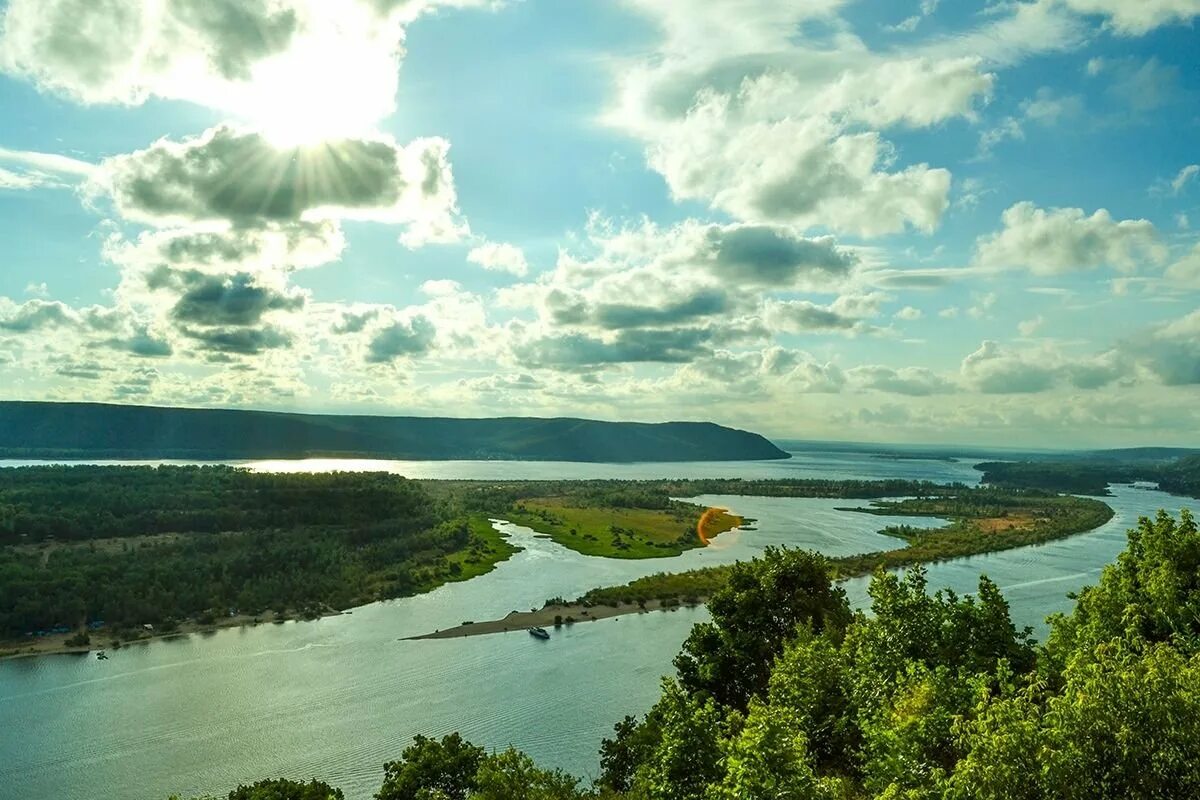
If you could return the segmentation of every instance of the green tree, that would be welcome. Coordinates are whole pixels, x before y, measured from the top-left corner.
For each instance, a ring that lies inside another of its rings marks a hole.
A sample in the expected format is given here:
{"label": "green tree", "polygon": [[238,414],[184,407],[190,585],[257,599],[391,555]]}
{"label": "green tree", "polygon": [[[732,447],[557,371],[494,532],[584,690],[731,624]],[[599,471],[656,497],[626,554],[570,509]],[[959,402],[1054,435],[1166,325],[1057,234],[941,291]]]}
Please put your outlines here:
{"label": "green tree", "polygon": [[813,800],[824,796],[813,770],[804,735],[796,718],[783,707],[768,705],[755,698],[750,701],[749,713],[739,732],[723,743],[723,777],[709,788],[705,800]]}
{"label": "green tree", "polygon": [[664,680],[664,690],[654,712],[661,724],[661,735],[654,749],[634,774],[633,796],[647,800],[702,800],[707,787],[721,777],[719,741],[724,727],[724,716],[712,699],[689,695],[674,681]]}
{"label": "green tree", "polygon": [[312,780],[306,784],[284,779],[261,781],[248,786],[240,786],[228,795],[228,800],[343,800],[343,793],[323,782]]}
{"label": "green tree", "polygon": [[831,583],[827,560],[813,552],[768,548],[762,557],[732,565],[726,584],[713,595],[708,605],[713,622],[696,625],[675,661],[680,683],[690,692],[713,698],[723,706],[744,709],[750,697],[765,690],[773,662],[789,639],[795,636],[797,625],[806,624],[816,631],[839,631],[852,619],[843,589]]}
{"label": "green tree", "polygon": [[527,755],[511,748],[505,752],[485,758],[480,765],[475,777],[475,788],[470,797],[474,800],[576,800],[581,797],[577,789],[578,780],[560,771],[540,770]]}
{"label": "green tree", "polygon": [[660,715],[653,711],[640,721],[630,715],[614,725],[614,738],[602,740],[600,751],[601,774],[597,782],[603,788],[616,792],[626,792],[631,788],[637,767],[650,757],[661,738]]}
{"label": "green tree", "polygon": [[1194,517],[1185,508],[1177,521],[1161,510],[1155,519],[1141,518],[1137,527],[1128,533],[1128,545],[1114,563],[1105,567],[1098,585],[1082,589],[1072,614],[1055,618],[1047,648],[1051,669],[1061,673],[1072,654],[1095,648],[1102,643],[1116,639],[1148,643],[1169,642],[1183,654],[1200,653],[1200,537]]}
{"label": "green tree", "polygon": [[828,634],[815,634],[808,626],[800,626],[795,639],[787,644],[781,656],[777,660],[769,681],[767,696],[772,707],[786,711],[804,735],[808,752],[824,772],[849,772],[853,766],[853,760],[860,738],[850,701],[850,686],[846,656],[836,642]]}
{"label": "green tree", "polygon": [[403,751],[400,759],[384,765],[385,775],[383,784],[376,796],[376,800],[431,800],[436,797],[451,800],[464,800],[475,787],[475,777],[484,758],[484,750],[467,742],[456,732],[437,740],[418,735],[410,746]]}

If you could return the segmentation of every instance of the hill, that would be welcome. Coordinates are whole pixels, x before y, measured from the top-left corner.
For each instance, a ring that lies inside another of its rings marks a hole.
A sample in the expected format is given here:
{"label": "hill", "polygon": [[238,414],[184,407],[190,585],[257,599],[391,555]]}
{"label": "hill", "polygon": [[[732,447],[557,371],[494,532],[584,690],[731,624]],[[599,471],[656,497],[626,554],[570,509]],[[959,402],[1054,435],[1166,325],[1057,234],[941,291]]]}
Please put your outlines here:
{"label": "hill", "polygon": [[616,462],[730,461],[788,458],[788,454],[757,434],[703,422],[634,423],[562,418],[510,418],[476,419],[322,415],[254,411],[171,408],[78,403],[0,402],[0,458],[122,459],[161,458],[211,460],[331,456],[423,460],[518,460]]}

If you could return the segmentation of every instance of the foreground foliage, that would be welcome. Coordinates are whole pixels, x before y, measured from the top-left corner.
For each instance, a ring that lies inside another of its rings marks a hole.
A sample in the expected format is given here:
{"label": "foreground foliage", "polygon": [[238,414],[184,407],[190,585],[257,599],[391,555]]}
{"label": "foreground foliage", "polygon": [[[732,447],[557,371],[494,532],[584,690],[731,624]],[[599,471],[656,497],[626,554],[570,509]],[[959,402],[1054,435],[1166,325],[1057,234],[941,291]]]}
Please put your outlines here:
{"label": "foreground foliage", "polygon": [[[780,550],[732,568],[729,582],[712,597],[712,622],[696,626],[676,662],[678,677],[664,680],[662,697],[643,718],[625,718],[602,747],[599,785],[585,790],[564,774],[540,769],[518,751],[490,754],[453,734],[439,741],[420,737],[387,770],[376,800],[582,800],[851,800],[864,797],[885,800],[1092,800],[1195,797],[1200,781],[1200,532],[1186,510],[1177,520],[1163,512],[1129,532],[1129,546],[1094,586],[1081,593],[1073,613],[1052,619],[1052,635],[1043,647],[1013,625],[1004,596],[984,577],[971,598],[944,591],[931,594],[920,566],[900,575],[877,573],[870,587],[871,614],[851,613],[844,596],[830,581],[830,564],[817,554]],[[230,794],[231,800],[310,800],[308,785],[296,784],[293,794]]]}

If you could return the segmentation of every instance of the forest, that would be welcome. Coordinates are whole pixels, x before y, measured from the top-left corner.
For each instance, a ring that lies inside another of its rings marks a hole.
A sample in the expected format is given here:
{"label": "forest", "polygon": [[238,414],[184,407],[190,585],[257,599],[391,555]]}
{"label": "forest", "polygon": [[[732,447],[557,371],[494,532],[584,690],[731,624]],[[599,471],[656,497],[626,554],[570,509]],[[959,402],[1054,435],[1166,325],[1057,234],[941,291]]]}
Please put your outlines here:
{"label": "forest", "polygon": [[[862,574],[880,565],[895,566],[1028,544],[1096,527],[1112,512],[1098,501],[1059,497],[1037,490],[983,489],[909,481],[737,480],[623,481],[416,481],[385,473],[278,474],[221,466],[41,466],[0,469],[0,637],[11,648],[49,631],[81,633],[80,645],[140,637],[145,624],[167,633],[186,621],[207,627],[223,619],[271,621],[278,618],[315,616],[378,600],[411,595],[486,572],[516,551],[486,520],[495,515],[522,521],[583,554],[619,557],[662,557],[699,545],[694,529],[702,508],[671,499],[708,492],[857,499],[903,496],[912,498],[899,512],[957,518],[953,527],[906,538],[903,547],[836,562],[840,575]],[[599,589],[583,598],[590,603],[672,598],[699,602],[725,580],[725,568],[649,577],[625,587]],[[1029,524],[980,533],[978,519],[1005,514],[1028,518]],[[713,519],[707,533],[713,536],[739,522],[726,514]]]}
{"label": "forest", "polygon": [[1189,455],[1174,459],[1153,459],[1083,458],[1061,461],[986,462],[975,465],[983,473],[982,482],[998,487],[1017,488],[1039,488],[1048,490],[1100,496],[1109,494],[1109,483],[1130,483],[1140,481],[1157,483],[1163,491],[1190,497],[1200,497],[1200,455]]}
{"label": "forest", "polygon": [[[1013,624],[1004,595],[984,576],[973,596],[930,591],[923,568],[914,566],[904,575],[876,572],[870,587],[871,613],[852,612],[827,560],[815,553],[771,549],[761,558],[737,564],[709,603],[711,621],[695,625],[674,662],[675,676],[664,678],[660,699],[644,716],[621,719],[599,750],[600,778],[590,787],[561,772],[540,768],[520,751],[489,752],[453,734],[438,738],[419,737],[384,768],[376,800],[902,800],[1100,800],[1195,797],[1200,781],[1200,531],[1186,510],[1176,519],[1163,512],[1129,530],[1127,548],[1093,586],[1081,590],[1071,613],[1052,617],[1049,639],[1041,645]],[[228,800],[339,800],[341,792],[319,781],[270,780],[237,788]]]}
{"label": "forest", "polygon": [[391,474],[351,473],[287,475],[254,473],[229,467],[76,467],[0,469],[0,566],[0,639],[19,640],[56,628],[101,630],[107,640],[129,638],[148,624],[164,632],[188,619],[207,624],[230,615],[253,617],[312,616],[376,600],[424,592],[442,583],[481,574],[514,551],[483,517],[430,494],[422,485]]}

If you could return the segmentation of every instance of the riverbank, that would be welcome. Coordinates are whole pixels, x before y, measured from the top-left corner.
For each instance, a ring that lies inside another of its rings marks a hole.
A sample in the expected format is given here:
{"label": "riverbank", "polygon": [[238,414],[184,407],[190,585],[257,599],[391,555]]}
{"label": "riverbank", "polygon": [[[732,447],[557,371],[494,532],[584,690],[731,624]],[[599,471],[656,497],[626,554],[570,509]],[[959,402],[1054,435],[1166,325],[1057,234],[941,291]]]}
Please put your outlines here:
{"label": "riverbank", "polygon": [[326,617],[353,613],[351,610],[328,609],[319,614],[292,612],[272,615],[269,619],[261,616],[238,615],[217,619],[210,623],[202,623],[192,620],[182,622],[170,630],[141,631],[135,638],[124,638],[128,632],[117,635],[104,629],[89,632],[90,642],[85,645],[67,644],[79,634],[74,632],[12,640],[0,641],[0,661],[47,655],[86,655],[93,652],[117,650],[132,646],[140,645],[198,634],[210,634],[222,629],[277,624],[295,621],[309,621]]}
{"label": "riverbank", "polygon": [[643,604],[631,603],[619,603],[615,605],[588,606],[582,603],[547,605],[540,609],[523,612],[515,611],[500,619],[480,622],[465,622],[455,627],[439,630],[432,633],[400,639],[406,641],[458,638],[501,633],[526,633],[529,628],[538,627],[557,630],[579,624],[631,614],[659,611],[670,611],[707,602],[707,598],[681,603],[676,600],[652,601]]}
{"label": "riverbank", "polygon": [[[899,569],[919,563],[927,564],[1044,543],[1092,531],[1107,523],[1115,515],[1112,508],[1099,500],[1069,496],[1039,496],[992,490],[978,490],[953,496],[878,502],[875,507],[846,508],[842,511],[910,517],[934,516],[953,520],[946,528],[928,530],[893,526],[880,531],[905,541],[905,546],[892,550],[829,558],[832,574],[841,580],[867,575],[878,569]],[[642,577],[623,585],[595,588],[570,605],[549,605],[537,611],[515,612],[500,620],[476,622],[417,638],[448,638],[516,630],[553,623],[556,617],[606,618],[658,608],[704,603],[726,582],[730,567],[724,565],[672,573],[663,573]]]}

